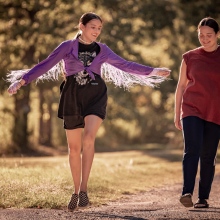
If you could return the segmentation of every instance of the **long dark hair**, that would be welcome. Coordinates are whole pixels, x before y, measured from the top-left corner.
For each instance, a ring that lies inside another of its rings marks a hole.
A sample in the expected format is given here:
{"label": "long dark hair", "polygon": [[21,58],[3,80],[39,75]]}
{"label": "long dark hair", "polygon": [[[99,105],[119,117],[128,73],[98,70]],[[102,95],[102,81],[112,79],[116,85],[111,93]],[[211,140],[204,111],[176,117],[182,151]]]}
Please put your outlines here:
{"label": "long dark hair", "polygon": [[207,26],[213,29],[216,34],[218,33],[219,29],[219,25],[217,21],[213,18],[209,17],[205,17],[207,18],[203,18],[200,22],[198,26],[198,30],[201,26]]}

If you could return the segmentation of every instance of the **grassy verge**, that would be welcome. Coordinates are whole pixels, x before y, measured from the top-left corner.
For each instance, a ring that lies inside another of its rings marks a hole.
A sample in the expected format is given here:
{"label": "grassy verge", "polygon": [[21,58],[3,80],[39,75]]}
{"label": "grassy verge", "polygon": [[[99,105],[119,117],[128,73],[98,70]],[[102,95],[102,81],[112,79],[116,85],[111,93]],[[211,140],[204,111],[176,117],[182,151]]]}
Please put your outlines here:
{"label": "grassy verge", "polygon": [[[141,151],[128,151],[105,153],[96,153],[89,182],[89,195],[93,204],[96,205],[103,204],[111,200],[117,199],[124,195],[149,190],[154,187],[159,187],[166,184],[170,185],[182,181],[181,164],[182,154],[182,150],[166,149],[144,149]],[[73,185],[69,168],[67,156],[59,156],[57,157],[21,158],[0,158],[0,207],[5,208],[10,207],[25,208],[29,207],[48,208],[62,208],[66,206],[73,190]]]}

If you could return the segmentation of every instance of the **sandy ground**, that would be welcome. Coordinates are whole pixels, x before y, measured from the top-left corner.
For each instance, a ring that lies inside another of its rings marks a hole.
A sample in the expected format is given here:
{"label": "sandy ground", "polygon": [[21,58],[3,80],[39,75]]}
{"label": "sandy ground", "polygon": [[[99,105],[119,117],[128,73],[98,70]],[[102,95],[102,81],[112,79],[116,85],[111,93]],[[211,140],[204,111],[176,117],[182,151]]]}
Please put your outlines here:
{"label": "sandy ground", "polygon": [[[132,220],[140,220],[155,219],[159,220],[166,219],[201,219],[220,219],[220,175],[216,175],[213,184],[212,190],[209,201],[210,206],[208,209],[204,209],[184,208],[179,202],[179,198],[182,186],[181,183],[173,185],[169,185],[158,188],[136,195],[128,195],[117,201],[108,203],[109,204],[98,207],[90,207],[86,209],[73,212],[69,212],[65,210],[37,209],[0,209],[0,220],[76,220],[97,220],[101,219],[103,220],[108,219],[121,220],[125,219]],[[197,198],[197,186],[192,200],[195,202]],[[197,180],[196,187],[198,184]]]}

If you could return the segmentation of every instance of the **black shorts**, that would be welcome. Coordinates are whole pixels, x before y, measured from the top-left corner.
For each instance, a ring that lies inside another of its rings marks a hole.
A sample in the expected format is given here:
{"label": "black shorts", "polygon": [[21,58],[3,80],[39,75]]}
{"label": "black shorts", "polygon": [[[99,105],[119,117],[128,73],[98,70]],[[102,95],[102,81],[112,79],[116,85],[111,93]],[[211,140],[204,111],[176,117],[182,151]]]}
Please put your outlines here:
{"label": "black shorts", "polygon": [[68,76],[66,81],[61,85],[61,93],[58,111],[58,117],[64,120],[64,128],[69,129],[84,128],[85,124],[83,119],[88,115],[95,115],[99,117],[104,120],[106,115],[107,99],[107,88],[105,82],[99,75],[95,74],[95,80],[91,80],[91,81],[84,85],[79,85],[76,81],[75,75]]}

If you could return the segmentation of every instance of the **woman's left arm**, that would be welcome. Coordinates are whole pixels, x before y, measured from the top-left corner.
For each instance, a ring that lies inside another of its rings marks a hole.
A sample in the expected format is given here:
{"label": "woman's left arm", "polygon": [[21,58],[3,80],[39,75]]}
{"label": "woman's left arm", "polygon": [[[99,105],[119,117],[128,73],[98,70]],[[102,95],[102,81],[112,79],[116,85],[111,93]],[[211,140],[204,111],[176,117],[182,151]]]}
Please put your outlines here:
{"label": "woman's left arm", "polygon": [[128,61],[119,56],[115,53],[108,47],[106,46],[108,57],[106,61],[106,62],[123,71],[131,73],[140,75],[144,75],[155,76],[155,75],[165,77],[169,76],[170,72],[170,70],[169,69],[164,67],[162,68],[155,68],[137,63],[136,62]]}

